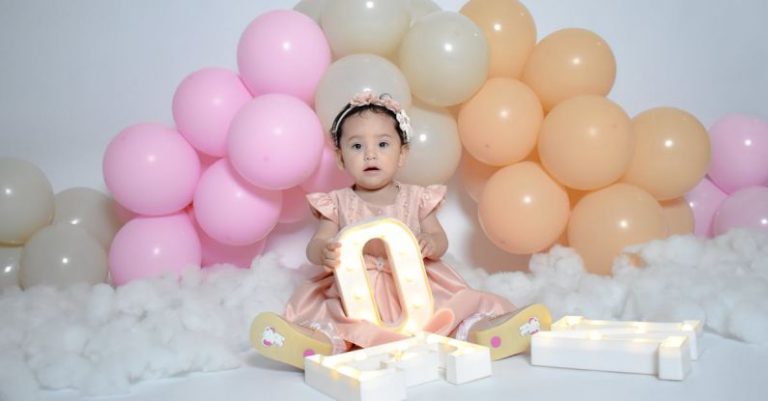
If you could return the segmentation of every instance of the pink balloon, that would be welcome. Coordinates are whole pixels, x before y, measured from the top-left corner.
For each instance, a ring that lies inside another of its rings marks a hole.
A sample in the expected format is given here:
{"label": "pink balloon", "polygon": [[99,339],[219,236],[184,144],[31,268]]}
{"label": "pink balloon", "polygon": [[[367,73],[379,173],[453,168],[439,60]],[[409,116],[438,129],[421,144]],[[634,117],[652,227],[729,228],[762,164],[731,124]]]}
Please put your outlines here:
{"label": "pink balloon", "polygon": [[750,228],[760,230],[768,234],[768,187],[762,186],[753,186],[736,191],[725,199],[715,214],[713,225],[713,230],[715,235],[719,235],[724,233],[733,228]]}
{"label": "pink balloon", "polygon": [[281,213],[278,221],[283,224],[290,224],[299,222],[309,218],[311,214],[309,206],[306,197],[306,193],[299,187],[294,187],[283,191],[283,201]]}
{"label": "pink balloon", "polygon": [[248,183],[239,176],[229,164],[225,158],[216,162],[203,173],[194,197],[194,211],[196,220],[205,233],[218,242],[229,245],[244,246],[252,244],[263,239],[276,226],[280,214],[282,199],[281,192],[268,190],[256,187]]}
{"label": "pink balloon", "polygon": [[704,237],[712,237],[712,226],[713,216],[727,195],[723,192],[708,179],[705,177],[689,192],[684,196],[692,210],[694,217],[694,234]]}
{"label": "pink balloon", "polygon": [[301,184],[301,188],[307,193],[320,192],[328,192],[332,190],[350,186],[354,183],[353,178],[344,170],[338,167],[334,148],[330,145],[326,144],[323,149],[319,165],[313,174]]}
{"label": "pink balloon", "polygon": [[295,96],[310,105],[314,102],[315,88],[331,61],[330,47],[321,29],[314,20],[298,12],[291,10],[277,10],[260,15],[243,32],[238,45],[237,57],[240,74],[248,87],[255,96],[271,93],[281,93]]}
{"label": "pink balloon", "polygon": [[195,72],[184,79],[178,87],[174,95],[172,107],[173,115],[178,130],[189,142],[193,146],[200,151],[211,156],[223,157],[226,153],[226,142],[228,129],[232,119],[239,109],[252,98],[250,93],[237,74],[229,70],[221,68],[207,68]]}
{"label": "pink balloon", "polygon": [[261,254],[265,248],[266,239],[244,246],[234,246],[221,243],[213,239],[205,233],[196,221],[194,214],[194,207],[187,208],[188,215],[193,224],[200,239],[202,251],[202,266],[206,267],[217,264],[226,263],[234,265],[238,267],[249,268],[254,257]]}
{"label": "pink balloon", "polygon": [[710,130],[711,145],[712,149],[711,161],[708,174],[714,183],[725,192],[730,194],[740,189],[768,182],[768,122],[755,117],[741,114],[729,114],[718,120]]}
{"label": "pink balloon", "polygon": [[138,124],[121,131],[108,145],[103,160],[103,171],[106,184],[117,202],[133,212],[144,215],[164,215],[179,211],[191,202],[200,172],[200,162],[194,149],[178,132],[158,124]]}
{"label": "pink balloon", "polygon": [[192,223],[183,211],[172,215],[157,217],[138,217],[130,221],[121,228],[115,236],[110,248],[109,257],[109,263],[112,281],[116,285],[121,285],[133,280],[158,276],[168,272],[179,274],[188,267],[199,267],[201,262],[201,245]]}
{"label": "pink balloon", "polygon": [[235,117],[230,128],[228,142],[230,162],[237,172],[252,184],[265,189],[280,190],[287,189],[301,184],[316,170],[321,157],[324,140],[323,130],[318,118],[309,106],[292,96],[277,94],[270,94],[255,98],[241,109]]}

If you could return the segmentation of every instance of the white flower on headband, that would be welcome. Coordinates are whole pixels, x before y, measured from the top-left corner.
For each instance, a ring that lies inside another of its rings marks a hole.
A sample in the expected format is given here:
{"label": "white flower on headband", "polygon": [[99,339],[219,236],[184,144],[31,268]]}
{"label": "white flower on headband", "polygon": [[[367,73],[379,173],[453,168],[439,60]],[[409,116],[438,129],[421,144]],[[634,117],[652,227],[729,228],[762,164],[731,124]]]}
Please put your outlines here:
{"label": "white flower on headband", "polygon": [[349,107],[341,115],[336,118],[336,122],[331,131],[335,143],[336,142],[339,129],[343,121],[350,112],[360,107],[370,105],[374,105],[386,108],[395,114],[398,125],[404,134],[403,143],[409,143],[412,135],[412,128],[410,123],[410,119],[401,105],[388,94],[383,94],[379,96],[370,91],[365,91],[354,96],[349,103]]}

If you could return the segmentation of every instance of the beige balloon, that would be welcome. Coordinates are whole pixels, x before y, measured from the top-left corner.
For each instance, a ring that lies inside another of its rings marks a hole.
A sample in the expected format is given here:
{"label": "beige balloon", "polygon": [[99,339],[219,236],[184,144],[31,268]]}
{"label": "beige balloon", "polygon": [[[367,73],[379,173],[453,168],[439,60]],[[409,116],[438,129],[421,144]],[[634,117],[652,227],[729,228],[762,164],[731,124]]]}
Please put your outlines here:
{"label": "beige balloon", "polygon": [[456,121],[447,110],[423,105],[419,106],[412,106],[408,111],[413,129],[409,152],[404,165],[398,172],[396,178],[404,182],[421,185],[442,184],[448,181],[454,174],[459,164],[461,157],[461,148]]}
{"label": "beige balloon", "polygon": [[510,0],[471,0],[462,7],[460,12],[475,22],[483,31],[488,42],[490,56],[489,77],[501,77],[520,78],[526,62],[535,45],[537,33],[534,21],[527,8],[520,1]]}
{"label": "beige balloon", "polygon": [[621,180],[645,189],[659,200],[668,200],[682,196],[696,186],[706,174],[710,159],[710,143],[707,131],[697,118],[685,111],[670,107],[661,107],[644,111],[631,120],[636,139],[635,151],[625,175]]}
{"label": "beige balloon", "polygon": [[316,21],[319,25],[321,21],[321,16],[324,10],[330,1],[331,0],[300,0],[293,8],[293,10],[301,13],[311,18]]}
{"label": "beige balloon", "polygon": [[443,107],[458,104],[470,98],[482,85],[486,79],[488,68],[488,48],[484,35],[478,26],[468,18],[458,13],[447,11],[440,11],[425,16],[415,21],[403,40],[399,52],[399,64],[410,85],[414,95],[428,104]]}
{"label": "beige balloon", "polygon": [[565,190],[547,175],[536,163],[525,161],[502,168],[489,179],[482,192],[478,206],[478,214],[481,227],[490,241],[503,250],[515,254],[527,254],[542,251],[552,245],[561,235],[567,225],[570,210],[568,196]]}
{"label": "beige balloon", "polygon": [[634,135],[632,131],[629,117],[619,105],[601,96],[579,96],[565,101],[553,109],[545,118],[539,135],[538,152],[543,166],[557,181],[571,188],[582,190],[591,190],[604,187],[618,180],[627,171],[634,149]]}
{"label": "beige balloon", "polygon": [[388,93],[405,108],[411,107],[411,91],[407,79],[396,65],[382,57],[370,54],[358,54],[345,57],[336,61],[329,66],[319,83],[315,93],[315,109],[325,130],[329,131],[333,121],[336,116],[355,94],[365,91],[372,91],[377,94]]}
{"label": "beige balloon", "polygon": [[467,151],[476,159],[486,164],[498,166],[510,165],[524,159],[535,148],[543,117],[543,111],[540,103],[534,92],[521,82],[510,78],[493,78],[488,80],[478,92],[462,106],[458,118],[458,124],[461,141]]}
{"label": "beige balloon", "polygon": [[330,0],[321,14],[320,21],[335,58],[360,53],[368,53],[387,56],[395,53],[410,25],[410,4],[408,0]]}
{"label": "beige balloon", "polygon": [[463,187],[468,194],[475,202],[479,202],[480,196],[488,180],[495,173],[502,167],[487,165],[473,158],[467,151],[462,153],[462,158],[460,168]]}
{"label": "beige balloon", "polygon": [[88,233],[82,228],[74,225],[63,223],[58,223],[47,227],[35,233],[24,246],[21,257],[20,282],[23,288],[28,288],[35,285],[44,284],[58,286],[64,286],[76,283],[82,283],[95,284],[104,282],[107,276],[107,254],[98,240]]}
{"label": "beige balloon", "polygon": [[54,223],[66,223],[80,226],[99,241],[104,249],[108,249],[114,236],[122,225],[117,212],[116,203],[112,198],[94,189],[81,187],[75,187],[63,191],[55,195],[55,210]]}
{"label": "beige balloon", "polygon": [[684,197],[681,197],[670,200],[660,201],[660,202],[668,229],[668,235],[682,235],[694,233],[694,217],[693,212],[688,202]]}
{"label": "beige balloon", "polygon": [[54,211],[54,199],[52,187],[44,173],[35,165],[27,161],[14,158],[0,158],[0,244],[13,245],[22,245],[36,231],[52,222]]}
{"label": "beige balloon", "polygon": [[614,258],[627,246],[667,237],[667,226],[661,206],[649,193],[635,186],[623,183],[617,183],[606,188],[585,195],[572,210],[567,230],[569,245],[578,252],[584,261],[586,270],[592,273],[606,275],[611,275]]}
{"label": "beige balloon", "polygon": [[417,19],[435,12],[442,11],[442,8],[432,0],[410,0],[410,6],[409,8],[411,20],[411,25]]}
{"label": "beige balloon", "polygon": [[605,96],[609,93],[615,80],[616,70],[616,63],[613,53],[607,43],[598,35],[588,30],[576,28],[569,28],[554,32],[543,39],[535,46],[528,59],[523,71],[522,80],[534,90],[542,101],[545,110],[551,110],[554,106],[571,97],[588,94]]}
{"label": "beige balloon", "polygon": [[19,265],[22,251],[22,247],[12,247],[0,245],[0,294],[4,288],[15,287],[20,286],[19,281]]}

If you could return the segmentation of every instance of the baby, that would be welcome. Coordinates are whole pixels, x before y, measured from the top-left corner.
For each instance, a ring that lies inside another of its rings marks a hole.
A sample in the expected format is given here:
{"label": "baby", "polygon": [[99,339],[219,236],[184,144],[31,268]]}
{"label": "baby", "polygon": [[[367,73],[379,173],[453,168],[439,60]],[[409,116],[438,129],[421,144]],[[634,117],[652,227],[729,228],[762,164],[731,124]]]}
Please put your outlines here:
{"label": "baby", "polygon": [[262,313],[254,319],[251,329],[251,342],[263,356],[304,369],[304,357],[317,353],[325,355],[344,352],[353,347],[368,347],[402,339],[403,335],[387,327],[398,324],[404,316],[384,245],[380,240],[372,240],[362,249],[369,280],[383,325],[346,317],[334,277],[334,269],[339,266],[339,246],[335,239],[341,228],[380,216],[397,218],[408,226],[419,242],[436,311],[423,330],[490,347],[493,360],[521,353],[529,347],[531,335],[539,329],[548,329],[551,323],[549,311],[542,305],[532,305],[520,310],[503,297],[471,289],[457,273],[440,259],[448,247],[447,237],[435,213],[445,199],[446,187],[442,185],[418,186],[398,182],[394,178],[407,157],[411,132],[409,118],[399,104],[387,95],[377,96],[369,91],[355,96],[335,118],[331,131],[339,166],[348,172],[354,180],[354,186],[325,193],[314,193],[306,196],[319,223],[306,251],[309,261],[323,268],[321,272],[296,290],[289,301],[283,316],[272,313]]}

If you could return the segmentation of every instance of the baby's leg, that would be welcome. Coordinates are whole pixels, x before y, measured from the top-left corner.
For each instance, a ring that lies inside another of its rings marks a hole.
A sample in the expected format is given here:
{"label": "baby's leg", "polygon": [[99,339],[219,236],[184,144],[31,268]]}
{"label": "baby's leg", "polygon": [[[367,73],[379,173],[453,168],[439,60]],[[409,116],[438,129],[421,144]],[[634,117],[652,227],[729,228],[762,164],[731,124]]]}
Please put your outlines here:
{"label": "baby's leg", "polygon": [[294,366],[300,369],[304,369],[304,358],[315,354],[328,355],[334,353],[334,342],[330,337],[334,334],[325,332],[320,327],[310,328],[289,322],[279,315],[271,312],[266,312],[258,315],[251,324],[250,339],[253,346],[265,357]]}
{"label": "baby's leg", "polygon": [[549,330],[552,320],[549,310],[542,304],[533,304],[515,311],[503,314],[494,318],[484,317],[472,325],[469,330],[468,338],[470,342],[486,346],[490,348],[492,361],[501,359],[527,351],[530,346],[530,339],[532,335],[541,330]]}

